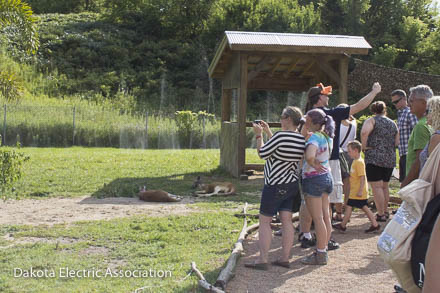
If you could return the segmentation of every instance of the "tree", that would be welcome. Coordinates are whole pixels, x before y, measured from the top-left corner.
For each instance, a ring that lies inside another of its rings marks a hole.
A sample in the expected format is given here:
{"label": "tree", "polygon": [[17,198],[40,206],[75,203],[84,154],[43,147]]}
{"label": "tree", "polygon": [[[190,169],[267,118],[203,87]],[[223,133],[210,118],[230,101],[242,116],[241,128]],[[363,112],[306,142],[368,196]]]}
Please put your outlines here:
{"label": "tree", "polygon": [[36,19],[33,15],[33,13],[30,6],[20,0],[0,0],[0,28],[13,27],[17,33],[25,48],[28,53],[35,54],[39,46],[39,40],[37,30],[35,24]]}

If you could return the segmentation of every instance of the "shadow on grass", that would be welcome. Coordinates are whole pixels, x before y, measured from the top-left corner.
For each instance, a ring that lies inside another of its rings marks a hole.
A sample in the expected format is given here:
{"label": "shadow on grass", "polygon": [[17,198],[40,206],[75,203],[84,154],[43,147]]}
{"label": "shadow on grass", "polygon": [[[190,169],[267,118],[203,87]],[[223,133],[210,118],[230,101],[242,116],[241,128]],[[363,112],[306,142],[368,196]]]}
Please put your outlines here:
{"label": "shadow on grass", "polygon": [[140,190],[144,185],[149,190],[159,189],[177,195],[185,197],[193,197],[196,190],[192,188],[192,184],[196,180],[197,176],[201,176],[204,183],[230,181],[236,186],[237,190],[236,195],[228,196],[214,196],[207,198],[200,198],[200,201],[212,202],[214,203],[227,201],[238,202],[259,203],[259,197],[263,184],[263,179],[258,177],[250,180],[242,181],[232,177],[225,172],[220,167],[208,173],[194,173],[176,174],[160,177],[132,177],[118,178],[104,185],[93,193],[92,197],[98,198],[119,197],[124,197],[135,198]]}

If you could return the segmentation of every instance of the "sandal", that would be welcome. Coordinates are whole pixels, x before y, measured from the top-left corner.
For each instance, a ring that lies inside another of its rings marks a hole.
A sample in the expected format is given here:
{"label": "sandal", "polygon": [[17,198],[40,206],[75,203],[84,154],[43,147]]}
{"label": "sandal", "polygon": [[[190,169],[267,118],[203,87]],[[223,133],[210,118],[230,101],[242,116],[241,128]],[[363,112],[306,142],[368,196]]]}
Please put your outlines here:
{"label": "sandal", "polygon": [[386,219],[389,219],[390,215],[390,213],[389,212],[385,212],[384,214]]}
{"label": "sandal", "polygon": [[342,213],[337,212],[336,214],[337,215],[333,217],[333,221],[342,222],[343,218],[342,217]]}
{"label": "sandal", "polygon": [[290,268],[290,263],[287,261],[283,261],[277,260],[270,263],[273,264],[271,265],[283,267],[286,268]]}
{"label": "sandal", "polygon": [[386,222],[387,220],[386,216],[384,215],[380,216],[382,215],[376,214],[376,221],[381,222]]}
{"label": "sandal", "polygon": [[266,263],[260,263],[253,262],[249,263],[245,263],[244,265],[245,267],[254,269],[259,270],[268,270],[268,264]]}

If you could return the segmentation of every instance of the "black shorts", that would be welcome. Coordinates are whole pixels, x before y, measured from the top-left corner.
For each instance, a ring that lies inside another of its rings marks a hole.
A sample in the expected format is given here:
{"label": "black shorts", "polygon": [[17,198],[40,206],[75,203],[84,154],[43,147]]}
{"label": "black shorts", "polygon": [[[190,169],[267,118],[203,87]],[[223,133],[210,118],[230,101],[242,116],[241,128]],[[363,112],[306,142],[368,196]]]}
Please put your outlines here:
{"label": "black shorts", "polygon": [[348,198],[347,205],[353,208],[357,208],[362,209],[363,207],[368,205],[368,201],[367,199],[363,200],[349,199]]}
{"label": "black shorts", "polygon": [[390,181],[393,170],[393,168],[389,168],[381,167],[371,164],[366,164],[366,172],[367,180],[370,182],[381,181],[388,182]]}
{"label": "black shorts", "polygon": [[275,215],[280,211],[287,211],[292,212],[292,209],[294,201],[300,201],[301,197],[299,189],[299,185],[298,180],[290,183],[274,185],[264,185],[261,199],[260,210],[260,214],[271,217]]}

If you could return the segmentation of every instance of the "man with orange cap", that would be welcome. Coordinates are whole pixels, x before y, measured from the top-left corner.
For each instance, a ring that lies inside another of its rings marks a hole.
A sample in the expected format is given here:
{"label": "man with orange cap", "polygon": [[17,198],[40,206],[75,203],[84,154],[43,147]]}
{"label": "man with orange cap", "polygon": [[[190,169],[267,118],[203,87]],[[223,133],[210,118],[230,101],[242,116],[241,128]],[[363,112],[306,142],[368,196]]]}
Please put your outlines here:
{"label": "man with orange cap", "polygon": [[[330,203],[335,204],[336,212],[338,213],[342,213],[343,194],[342,186],[343,186],[339,161],[340,143],[340,129],[341,121],[349,118],[349,116],[357,113],[368,107],[381,90],[381,86],[377,81],[372,85],[372,90],[355,104],[344,107],[328,108],[329,101],[329,97],[332,93],[332,86],[325,86],[321,83],[309,89],[308,94],[308,101],[306,105],[305,113],[314,108],[320,108],[328,115],[332,117],[335,123],[335,135],[333,139],[333,145],[330,160],[330,164],[334,187],[333,186],[333,191],[329,196]],[[305,216],[305,223],[301,223],[301,232],[308,236],[310,235],[311,216]],[[336,249],[340,246],[335,242],[331,240],[328,244],[328,249],[331,250]],[[307,129],[303,129],[303,134],[307,134]],[[302,210],[307,213],[306,209]]]}

